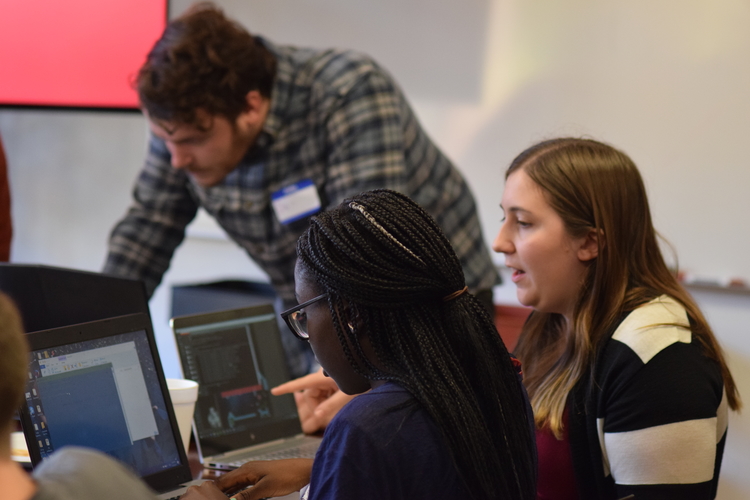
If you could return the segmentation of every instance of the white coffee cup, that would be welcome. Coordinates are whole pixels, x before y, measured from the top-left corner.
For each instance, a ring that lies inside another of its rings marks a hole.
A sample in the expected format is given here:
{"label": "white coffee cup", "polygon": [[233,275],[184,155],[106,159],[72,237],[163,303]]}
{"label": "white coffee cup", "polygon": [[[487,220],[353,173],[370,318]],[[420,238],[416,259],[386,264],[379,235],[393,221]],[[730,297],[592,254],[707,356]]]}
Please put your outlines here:
{"label": "white coffee cup", "polygon": [[192,380],[180,379],[172,379],[168,378],[166,380],[176,417],[180,434],[182,438],[184,449],[187,454],[189,446],[192,427],[192,423],[195,406],[198,394],[198,383]]}

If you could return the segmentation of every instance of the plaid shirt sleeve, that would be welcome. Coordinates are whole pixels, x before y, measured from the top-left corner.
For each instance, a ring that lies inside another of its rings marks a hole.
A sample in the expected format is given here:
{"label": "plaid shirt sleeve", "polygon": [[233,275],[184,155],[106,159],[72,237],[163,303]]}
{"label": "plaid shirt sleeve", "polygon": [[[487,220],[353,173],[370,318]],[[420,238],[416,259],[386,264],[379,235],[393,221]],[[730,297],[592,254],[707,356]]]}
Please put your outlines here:
{"label": "plaid shirt sleeve", "polygon": [[173,169],[169,162],[169,155],[162,141],[152,136],[144,168],[141,172],[133,191],[133,200],[125,217],[115,225],[110,235],[108,253],[103,272],[110,274],[141,279],[145,282],[149,298],[168,267],[175,249],[183,241],[187,224],[195,217],[198,206],[187,187],[188,183],[184,172]]}

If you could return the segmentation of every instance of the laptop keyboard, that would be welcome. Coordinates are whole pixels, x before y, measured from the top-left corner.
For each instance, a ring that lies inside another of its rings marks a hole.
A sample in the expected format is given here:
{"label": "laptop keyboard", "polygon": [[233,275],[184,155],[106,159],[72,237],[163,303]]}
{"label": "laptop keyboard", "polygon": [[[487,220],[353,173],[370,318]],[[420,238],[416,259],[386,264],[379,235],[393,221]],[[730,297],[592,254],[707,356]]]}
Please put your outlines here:
{"label": "laptop keyboard", "polygon": [[249,461],[274,460],[296,458],[313,458],[320,442],[311,441],[302,444],[296,447],[275,451],[242,459],[227,463],[233,467],[239,467]]}

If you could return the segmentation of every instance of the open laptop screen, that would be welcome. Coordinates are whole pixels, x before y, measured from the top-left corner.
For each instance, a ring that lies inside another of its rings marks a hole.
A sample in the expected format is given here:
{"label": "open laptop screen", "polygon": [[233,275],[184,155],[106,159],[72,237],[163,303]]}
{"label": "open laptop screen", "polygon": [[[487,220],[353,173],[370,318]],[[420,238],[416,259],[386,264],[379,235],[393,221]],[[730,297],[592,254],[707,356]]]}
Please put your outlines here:
{"label": "open laptop screen", "polygon": [[289,377],[277,323],[277,318],[271,305],[258,305],[244,308],[173,318],[172,322],[185,377],[199,382],[199,392],[194,419],[201,457],[209,457],[280,438],[286,438],[301,433],[299,419],[292,395],[272,396],[269,391],[271,387],[287,381]]}
{"label": "open laptop screen", "polygon": [[118,459],[144,478],[180,468],[187,462],[180,445],[173,413],[149,327],[143,322],[150,322],[145,313],[28,334],[31,347],[24,407],[21,412],[31,458],[34,465],[65,445],[76,445],[98,449]]}

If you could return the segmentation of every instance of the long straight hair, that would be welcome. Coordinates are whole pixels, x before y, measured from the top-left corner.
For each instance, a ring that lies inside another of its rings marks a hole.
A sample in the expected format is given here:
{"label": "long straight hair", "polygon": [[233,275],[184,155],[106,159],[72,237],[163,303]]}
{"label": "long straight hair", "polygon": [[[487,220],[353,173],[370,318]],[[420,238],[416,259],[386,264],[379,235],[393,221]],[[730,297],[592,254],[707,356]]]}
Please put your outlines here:
{"label": "long straight hair", "polygon": [[[392,380],[409,391],[433,419],[444,438],[458,472],[472,497],[478,499],[534,499],[536,482],[534,438],[528,417],[526,400],[514,366],[488,312],[474,296],[467,292],[461,265],[449,242],[433,219],[415,203],[404,195],[389,190],[376,190],[358,195],[331,210],[312,218],[310,228],[298,241],[298,265],[328,297],[329,307],[342,349],[354,370],[369,380]],[[361,339],[366,338],[376,359],[369,359],[362,348]]]}
{"label": "long straight hair", "polygon": [[574,238],[583,236],[593,229],[598,233],[598,257],[591,262],[577,300],[572,320],[568,325],[559,314],[533,312],[523,329],[516,351],[524,366],[525,383],[532,401],[537,427],[548,426],[558,437],[562,428],[562,418],[568,394],[582,377],[589,375],[596,351],[624,314],[657,297],[665,294],[676,300],[685,308],[692,323],[692,333],[701,345],[706,356],[716,361],[720,366],[730,408],[737,411],[741,406],[737,389],[717,341],[701,311],[666,264],[658,244],[644,185],[638,169],[629,157],[613,147],[593,140],[570,138],[562,138],[542,142],[522,152],[511,164],[505,178],[522,169],[542,190],[548,203],[563,220],[567,231]]}

